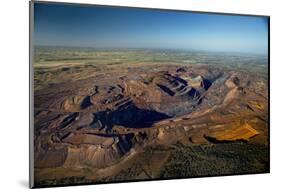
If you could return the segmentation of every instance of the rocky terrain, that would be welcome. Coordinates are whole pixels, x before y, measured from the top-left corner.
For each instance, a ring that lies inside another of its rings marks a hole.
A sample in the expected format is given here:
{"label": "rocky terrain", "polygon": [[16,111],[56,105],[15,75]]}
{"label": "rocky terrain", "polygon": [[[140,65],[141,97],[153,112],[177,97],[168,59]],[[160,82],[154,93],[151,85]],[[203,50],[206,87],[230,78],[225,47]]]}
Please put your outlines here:
{"label": "rocky terrain", "polygon": [[[263,153],[267,152],[268,138],[268,93],[267,78],[259,76],[258,74],[228,69],[219,66],[170,63],[159,63],[111,64],[105,65],[75,64],[35,67],[35,82],[36,88],[34,96],[35,150],[35,180],[38,185],[63,184],[161,178],[171,178],[179,176],[198,176],[203,175],[198,173],[178,175],[168,171],[174,166],[171,162],[176,157],[174,149],[183,149],[188,148],[186,154],[193,153],[199,157],[208,153],[214,153],[215,146],[226,145],[218,149],[230,149],[233,144],[263,146]],[[264,165],[261,169],[252,169],[247,172],[267,172],[268,156],[265,154]],[[222,171],[221,174],[240,174],[236,167],[236,172]],[[199,150],[204,146],[213,149],[203,153]],[[252,147],[247,147],[249,154],[244,154],[245,158],[250,157]],[[232,152],[224,157],[231,156]],[[47,79],[51,80],[46,84]],[[212,175],[221,173],[217,172]]]}

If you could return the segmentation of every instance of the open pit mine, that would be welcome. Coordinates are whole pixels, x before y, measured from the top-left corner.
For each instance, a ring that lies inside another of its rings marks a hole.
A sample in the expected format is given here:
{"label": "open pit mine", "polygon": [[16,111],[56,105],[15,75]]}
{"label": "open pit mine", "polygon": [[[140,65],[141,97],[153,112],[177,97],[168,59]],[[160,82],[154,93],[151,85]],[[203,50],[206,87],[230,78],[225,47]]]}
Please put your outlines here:
{"label": "open pit mine", "polygon": [[[267,171],[268,121],[268,94],[267,79],[245,71],[237,71],[219,68],[215,66],[172,64],[137,64],[133,66],[110,66],[100,69],[96,66],[82,65],[57,66],[53,68],[47,67],[35,70],[35,74],[41,74],[42,80],[51,74],[59,71],[70,76],[71,80],[52,83],[35,91],[34,98],[34,120],[35,128],[34,135],[35,181],[40,185],[48,184],[93,183],[108,181],[140,180],[147,179],[205,176],[210,175],[257,172]],[[78,75],[82,75],[85,70],[96,74],[80,79],[74,79]],[[263,154],[264,159],[255,159],[258,152]],[[248,170],[242,169],[244,165]],[[36,80],[37,84],[41,82]]]}

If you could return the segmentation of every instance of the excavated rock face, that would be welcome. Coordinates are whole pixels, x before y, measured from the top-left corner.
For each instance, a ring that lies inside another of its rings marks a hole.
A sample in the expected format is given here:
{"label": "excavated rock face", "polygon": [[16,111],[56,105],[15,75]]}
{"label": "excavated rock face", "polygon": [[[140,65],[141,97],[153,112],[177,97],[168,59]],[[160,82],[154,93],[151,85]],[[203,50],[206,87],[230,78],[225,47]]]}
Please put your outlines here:
{"label": "excavated rock face", "polygon": [[62,105],[62,109],[66,111],[72,112],[76,112],[84,109],[92,105],[91,101],[90,96],[74,96],[66,99],[65,100]]}
{"label": "excavated rock face", "polygon": [[139,67],[128,69],[126,74],[116,74],[109,77],[99,76],[87,79],[53,85],[35,92],[35,156],[36,168],[69,167],[91,166],[97,168],[107,167],[119,161],[133,150],[142,149],[146,146],[155,144],[168,145],[178,142],[185,144],[196,143],[206,143],[216,141],[247,140],[264,132],[254,130],[260,125],[265,125],[267,121],[267,94],[254,92],[253,88],[260,87],[259,91],[267,91],[265,80],[249,76],[243,78],[243,73],[228,71],[223,71],[217,68],[207,68],[203,66],[161,66],[155,67],[148,65],[146,69]]}

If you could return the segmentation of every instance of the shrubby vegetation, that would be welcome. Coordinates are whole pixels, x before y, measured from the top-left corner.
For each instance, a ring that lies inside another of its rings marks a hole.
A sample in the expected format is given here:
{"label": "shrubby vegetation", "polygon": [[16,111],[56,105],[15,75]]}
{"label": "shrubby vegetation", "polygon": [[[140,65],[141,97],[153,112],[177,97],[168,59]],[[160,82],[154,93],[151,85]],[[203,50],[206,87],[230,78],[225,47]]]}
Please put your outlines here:
{"label": "shrubby vegetation", "polygon": [[269,172],[268,152],[268,148],[264,145],[257,144],[237,143],[223,143],[225,144],[208,145],[192,146],[194,147],[184,146],[178,146],[176,150],[173,151],[170,158],[163,168],[161,172],[161,178],[189,177],[206,176],[224,175],[235,174],[258,173]]}

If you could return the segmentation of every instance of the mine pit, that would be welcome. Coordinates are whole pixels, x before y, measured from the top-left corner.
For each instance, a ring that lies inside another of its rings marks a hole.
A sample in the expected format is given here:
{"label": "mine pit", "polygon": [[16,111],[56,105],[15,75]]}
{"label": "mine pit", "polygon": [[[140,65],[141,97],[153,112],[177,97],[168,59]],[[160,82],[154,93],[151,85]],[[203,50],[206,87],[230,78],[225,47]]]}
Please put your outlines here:
{"label": "mine pit", "polygon": [[[40,170],[46,168],[55,168],[63,165],[67,169],[73,166],[99,168],[111,170],[112,166],[119,171],[123,170],[122,162],[128,160],[125,158],[140,158],[147,148],[154,147],[166,149],[177,148],[181,145],[192,148],[197,145],[206,145],[231,144],[238,141],[249,143],[253,140],[257,141],[265,139],[267,118],[263,115],[267,113],[267,98],[249,90],[250,86],[255,88],[257,80],[251,79],[256,75],[244,77],[244,73],[224,70],[211,67],[173,65],[168,67],[159,65],[149,65],[136,67],[111,74],[100,71],[95,76],[81,80],[58,84],[41,89],[35,92],[36,104],[36,109],[41,111],[35,113],[35,125],[38,135],[35,140],[36,146],[35,154],[38,162],[35,166]],[[109,176],[112,172],[100,171]],[[50,153],[46,153],[46,149],[51,149]],[[162,154],[170,154],[166,150]],[[169,157],[165,155],[165,162]],[[52,162],[53,157],[58,160]],[[265,87],[263,84],[258,87]],[[110,75],[105,79],[105,75]]]}
{"label": "mine pit", "polygon": [[113,111],[105,111],[94,113],[94,121],[90,124],[96,127],[97,125],[101,125],[103,127],[98,129],[103,129],[105,126],[107,130],[111,130],[112,129],[114,125],[120,125],[129,128],[144,128],[151,127],[153,123],[162,120],[169,118],[170,118],[168,115],[151,110],[141,109],[136,106],[132,104],[128,104],[128,106],[124,106],[127,105],[121,106],[117,109]]}

